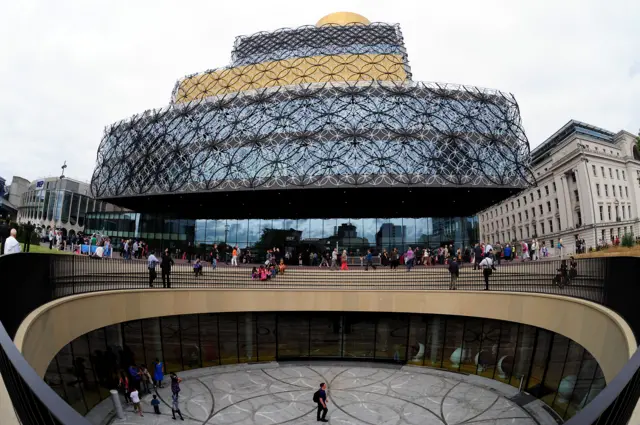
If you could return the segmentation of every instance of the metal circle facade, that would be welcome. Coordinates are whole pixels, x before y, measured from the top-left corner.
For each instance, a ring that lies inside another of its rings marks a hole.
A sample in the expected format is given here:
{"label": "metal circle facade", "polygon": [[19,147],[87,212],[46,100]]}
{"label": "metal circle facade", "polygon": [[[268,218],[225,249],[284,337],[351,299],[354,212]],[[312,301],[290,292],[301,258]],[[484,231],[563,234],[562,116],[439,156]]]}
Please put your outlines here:
{"label": "metal circle facade", "polygon": [[382,186],[387,187],[525,187],[533,181],[529,168],[529,145],[521,125],[518,107],[513,96],[493,90],[445,84],[413,82],[399,26],[378,23],[372,24],[309,26],[241,37],[235,43],[231,66],[185,77],[175,85],[171,106],[137,115],[108,127],[99,148],[92,184],[94,195],[103,198],[178,193],[217,192],[281,188]]}

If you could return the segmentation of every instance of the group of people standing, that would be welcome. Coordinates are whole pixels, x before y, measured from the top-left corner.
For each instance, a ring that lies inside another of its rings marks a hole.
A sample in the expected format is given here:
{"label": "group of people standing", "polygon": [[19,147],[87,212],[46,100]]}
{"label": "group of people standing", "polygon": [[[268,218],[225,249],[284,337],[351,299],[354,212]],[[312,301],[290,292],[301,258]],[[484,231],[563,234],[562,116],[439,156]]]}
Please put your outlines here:
{"label": "group of people standing", "polygon": [[[144,364],[139,366],[133,365],[129,366],[127,372],[121,371],[118,383],[118,387],[123,394],[126,404],[133,404],[134,412],[143,417],[140,391],[143,390],[143,394],[152,394],[151,387],[155,392],[159,388],[163,388],[164,372],[164,364],[157,357],[153,364],[153,378]],[[184,420],[180,410],[178,401],[179,397],[181,379],[174,373],[170,372],[172,399],[172,415],[175,421],[177,412],[181,420]],[[155,414],[160,414],[160,402],[154,393],[151,402]]]}

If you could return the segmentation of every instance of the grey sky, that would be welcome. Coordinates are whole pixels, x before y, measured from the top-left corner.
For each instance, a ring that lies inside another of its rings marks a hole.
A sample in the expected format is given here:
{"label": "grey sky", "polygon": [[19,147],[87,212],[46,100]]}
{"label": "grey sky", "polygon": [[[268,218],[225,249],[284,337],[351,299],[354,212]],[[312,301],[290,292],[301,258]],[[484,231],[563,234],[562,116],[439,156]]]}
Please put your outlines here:
{"label": "grey sky", "polygon": [[67,175],[88,181],[91,176],[104,126],[148,109],[166,106],[175,81],[184,75],[228,64],[235,36],[313,23],[330,12],[346,10],[359,13],[372,20],[401,24],[415,80],[450,82],[494,88],[514,94],[519,103],[524,124],[531,146],[535,147],[572,117],[616,132],[623,129],[636,133],[640,124],[640,2],[628,0],[534,1],[375,1],[324,0],[317,2],[283,1],[145,1],[27,0],[14,2],[0,1],[0,175],[10,180],[14,174],[30,179],[46,175],[58,175],[63,161],[68,163]]}

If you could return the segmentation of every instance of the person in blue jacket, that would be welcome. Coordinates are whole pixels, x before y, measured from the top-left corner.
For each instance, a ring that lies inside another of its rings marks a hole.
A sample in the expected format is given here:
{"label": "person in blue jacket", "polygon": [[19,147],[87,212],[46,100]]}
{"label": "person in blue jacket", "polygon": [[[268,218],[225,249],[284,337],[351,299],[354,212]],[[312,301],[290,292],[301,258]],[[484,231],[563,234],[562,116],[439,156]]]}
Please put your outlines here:
{"label": "person in blue jacket", "polygon": [[509,244],[505,244],[507,245],[504,248],[504,256],[505,260],[507,259],[511,260],[512,250],[511,246]]}
{"label": "person in blue jacket", "polygon": [[158,360],[160,359],[156,358],[153,364],[154,372],[154,381],[157,386],[157,387],[162,388],[162,382],[164,378],[163,363]]}

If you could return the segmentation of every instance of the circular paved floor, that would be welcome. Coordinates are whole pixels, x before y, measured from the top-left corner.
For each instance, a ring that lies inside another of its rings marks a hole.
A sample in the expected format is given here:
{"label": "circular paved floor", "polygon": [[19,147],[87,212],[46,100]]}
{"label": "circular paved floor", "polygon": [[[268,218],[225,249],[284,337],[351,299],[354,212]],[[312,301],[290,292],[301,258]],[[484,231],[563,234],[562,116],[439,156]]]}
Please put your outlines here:
{"label": "circular paved floor", "polygon": [[[320,365],[277,365],[272,364],[204,369],[183,374],[180,396],[180,407],[185,419],[184,424],[227,424],[231,425],[276,424],[316,424],[316,408],[311,397],[321,381],[328,383],[329,413],[327,417],[331,423],[350,425],[458,424],[493,425],[520,424],[524,425],[555,424],[551,416],[543,414],[536,422],[526,410],[496,391],[479,385],[478,378],[430,369],[411,367],[400,368]],[[159,424],[174,423],[169,405],[171,401],[170,389],[166,386],[157,392],[162,400],[161,415],[154,415],[148,395],[143,400],[144,418],[134,415],[131,407],[126,406],[126,420],[115,420],[113,424]]]}

